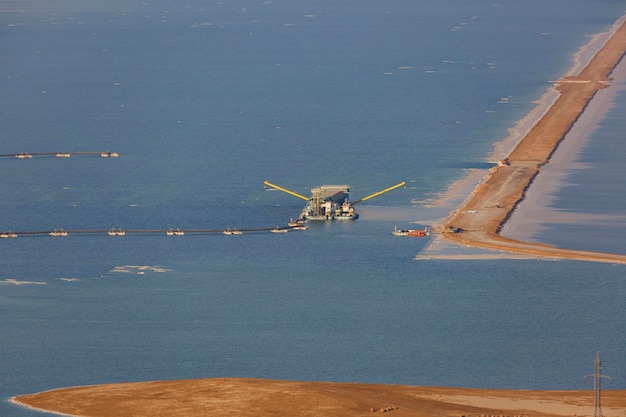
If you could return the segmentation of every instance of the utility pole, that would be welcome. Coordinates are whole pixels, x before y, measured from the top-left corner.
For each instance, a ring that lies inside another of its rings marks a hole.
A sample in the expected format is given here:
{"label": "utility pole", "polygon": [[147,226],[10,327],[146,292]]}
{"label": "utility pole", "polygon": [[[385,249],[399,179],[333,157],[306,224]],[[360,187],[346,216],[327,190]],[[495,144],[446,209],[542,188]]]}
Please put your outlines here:
{"label": "utility pole", "polygon": [[600,352],[597,352],[595,359],[594,366],[594,417],[602,417],[601,404],[601,365]]}
{"label": "utility pole", "polygon": [[[601,404],[601,378],[611,378],[601,374],[601,365],[600,352],[597,352],[594,363],[594,375],[593,373],[594,381],[594,410],[593,417],[602,417]],[[591,376],[590,374],[585,377]]]}

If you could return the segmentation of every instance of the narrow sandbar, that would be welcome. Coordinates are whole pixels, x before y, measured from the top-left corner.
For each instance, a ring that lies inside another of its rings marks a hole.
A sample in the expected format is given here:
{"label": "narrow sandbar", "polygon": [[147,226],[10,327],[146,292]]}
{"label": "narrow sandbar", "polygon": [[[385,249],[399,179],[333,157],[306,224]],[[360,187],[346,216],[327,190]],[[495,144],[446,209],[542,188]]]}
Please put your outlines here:
{"label": "narrow sandbar", "polygon": [[502,229],[501,234],[506,237],[524,241],[541,241],[539,235],[553,225],[570,224],[587,224],[592,223],[600,225],[607,222],[617,226],[626,224],[626,213],[619,215],[602,215],[570,210],[565,207],[555,207],[558,202],[556,196],[562,188],[571,185],[571,174],[577,172],[587,172],[591,175],[597,174],[587,170],[596,169],[579,161],[585,149],[593,149],[596,140],[603,141],[594,132],[602,124],[605,117],[616,105],[616,100],[621,92],[626,89],[626,60],[623,59],[611,74],[612,79],[610,88],[598,92],[561,143],[549,162],[542,169],[542,173],[536,177],[522,201]]}
{"label": "narrow sandbar", "polygon": [[447,219],[436,227],[447,240],[464,245],[541,257],[560,258],[626,264],[626,255],[564,249],[541,243],[526,242],[504,237],[500,233],[502,227],[509,218],[544,165],[548,162],[558,146],[584,111],[595,94],[610,85],[610,74],[620,61],[626,52],[626,21],[622,20],[621,24],[582,70],[576,75],[568,75],[555,82],[558,96],[539,120],[529,131],[506,158],[506,162],[493,169],[457,210],[453,211]]}

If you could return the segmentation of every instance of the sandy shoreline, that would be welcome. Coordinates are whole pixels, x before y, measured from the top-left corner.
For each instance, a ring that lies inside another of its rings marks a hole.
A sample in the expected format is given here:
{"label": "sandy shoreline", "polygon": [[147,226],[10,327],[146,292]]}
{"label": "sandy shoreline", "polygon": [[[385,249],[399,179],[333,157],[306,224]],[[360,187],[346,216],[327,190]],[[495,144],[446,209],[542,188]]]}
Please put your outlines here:
{"label": "sandy shoreline", "polygon": [[[241,378],[206,379],[131,383],[68,388],[18,397],[11,401],[18,404],[40,410],[44,409],[66,415],[96,417],[132,416],[137,417],[188,417],[217,415],[226,417],[279,416],[291,415],[303,417],[324,415],[336,417],[370,416],[374,413],[390,413],[395,417],[464,416],[470,417],[509,416],[532,417],[593,416],[594,402],[593,391],[545,391],[426,387],[349,383],[305,382]],[[616,417],[626,414],[626,390],[603,391],[602,409],[604,417]]]}
{"label": "sandy shoreline", "polygon": [[[616,24],[616,28],[603,45],[598,44],[606,38],[602,36],[593,37],[588,49],[596,52],[585,67],[575,75],[567,75],[556,82],[557,96],[553,101],[549,91],[542,99],[544,104],[551,102],[550,106],[543,111],[544,105],[532,111],[542,115],[508,155],[509,164],[501,165],[491,171],[464,202],[442,222],[436,225],[436,231],[442,232],[445,239],[458,244],[531,256],[626,264],[626,255],[564,249],[541,243],[526,242],[502,236],[500,232],[545,164],[549,162],[555,150],[583,113],[596,93],[610,86],[610,75],[626,52],[626,22],[623,17]],[[530,116],[517,123],[515,130],[524,131]],[[578,55],[573,69],[582,68],[583,54]],[[460,233],[451,233],[455,230],[464,230]]]}
{"label": "sandy shoreline", "polygon": [[569,177],[570,172],[591,168],[579,162],[575,162],[585,146],[594,146],[590,142],[590,135],[602,122],[603,118],[615,105],[614,101],[617,95],[626,88],[626,63],[623,59],[610,76],[615,79],[610,88],[600,91],[589,104],[574,126],[569,132],[548,164],[543,167],[542,172],[533,182],[526,195],[502,229],[501,234],[509,238],[526,241],[541,241],[536,235],[547,228],[547,224],[577,224],[589,222],[597,223],[610,221],[615,224],[624,224],[626,220],[626,214],[621,216],[597,215],[575,212],[566,209],[555,210],[552,203],[559,189],[570,182]]}

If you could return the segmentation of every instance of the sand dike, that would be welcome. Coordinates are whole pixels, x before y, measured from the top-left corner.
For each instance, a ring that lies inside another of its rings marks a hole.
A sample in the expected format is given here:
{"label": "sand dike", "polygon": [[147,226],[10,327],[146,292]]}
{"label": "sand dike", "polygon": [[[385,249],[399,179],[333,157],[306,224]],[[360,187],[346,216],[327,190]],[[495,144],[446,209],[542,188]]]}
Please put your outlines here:
{"label": "sand dike", "polygon": [[626,21],[614,33],[579,74],[562,78],[556,82],[556,88],[559,93],[559,97],[510,154],[496,167],[490,173],[480,185],[476,187],[468,199],[441,224],[436,227],[450,241],[464,245],[541,257],[561,258],[599,262],[626,264],[626,255],[564,249],[545,244],[524,242],[500,236],[499,232],[516,207],[524,198],[525,192],[531,185],[533,180],[541,171],[541,167],[549,161],[559,144],[578,119],[596,93],[609,85],[611,72],[619,63],[626,52]]}

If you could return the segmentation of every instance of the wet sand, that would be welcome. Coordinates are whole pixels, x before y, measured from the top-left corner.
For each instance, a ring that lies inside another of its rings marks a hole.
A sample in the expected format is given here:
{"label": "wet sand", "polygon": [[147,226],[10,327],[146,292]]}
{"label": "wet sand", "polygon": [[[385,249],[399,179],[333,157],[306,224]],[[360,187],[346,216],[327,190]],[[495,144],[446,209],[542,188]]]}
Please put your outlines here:
{"label": "wet sand", "polygon": [[623,22],[584,68],[576,75],[570,75],[556,81],[556,90],[559,96],[507,157],[510,164],[504,164],[494,168],[474,190],[461,206],[450,214],[442,223],[435,225],[435,230],[442,233],[446,240],[463,245],[540,257],[559,258],[612,263],[626,264],[626,255],[566,249],[535,242],[526,242],[502,236],[500,231],[520,202],[524,199],[526,191],[575,123],[583,113],[596,93],[610,86],[610,75],[626,52],[626,22]]}
{"label": "wet sand", "polygon": [[[138,417],[182,417],[215,416],[229,417],[316,416],[350,417],[369,416],[383,413],[398,417],[453,416],[479,417],[500,416],[548,417],[555,416],[592,416],[594,408],[594,391],[531,391],[402,386],[369,384],[279,381],[273,380],[232,378],[207,379],[132,383],[70,388],[19,397],[13,401],[28,407],[47,410],[74,416],[107,417],[129,416]],[[602,392],[602,409],[604,417],[615,417],[626,415],[626,390]]]}
{"label": "wet sand", "polygon": [[617,106],[616,101],[626,88],[626,60],[623,59],[611,74],[611,87],[597,93],[573,127],[567,134],[550,160],[542,169],[541,175],[537,176],[523,199],[499,233],[504,236],[523,241],[542,241],[540,237],[550,227],[561,225],[588,224],[592,223],[600,225],[610,223],[619,227],[626,224],[626,213],[615,215],[587,213],[562,207],[556,210],[555,206],[558,202],[557,196],[563,187],[572,186],[572,173],[585,171],[591,175],[596,174],[588,164],[579,161],[585,149],[593,149],[596,141],[601,142],[600,137],[592,133],[604,124],[604,117]]}

